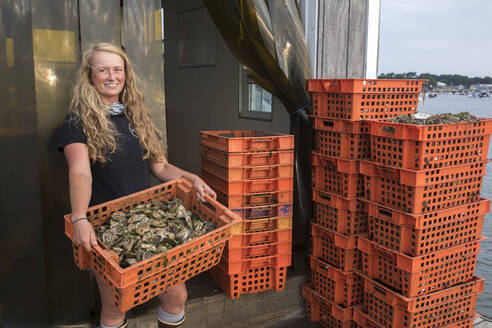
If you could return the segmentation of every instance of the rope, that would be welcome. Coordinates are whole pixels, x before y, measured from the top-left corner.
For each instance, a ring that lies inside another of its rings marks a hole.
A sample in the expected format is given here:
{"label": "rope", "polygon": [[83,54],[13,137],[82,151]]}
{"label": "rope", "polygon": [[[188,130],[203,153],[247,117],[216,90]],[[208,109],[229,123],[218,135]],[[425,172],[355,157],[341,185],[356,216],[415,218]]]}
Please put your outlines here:
{"label": "rope", "polygon": [[306,104],[295,111],[291,113],[289,114],[292,115],[293,115],[302,110],[306,108],[309,104],[310,103]]}

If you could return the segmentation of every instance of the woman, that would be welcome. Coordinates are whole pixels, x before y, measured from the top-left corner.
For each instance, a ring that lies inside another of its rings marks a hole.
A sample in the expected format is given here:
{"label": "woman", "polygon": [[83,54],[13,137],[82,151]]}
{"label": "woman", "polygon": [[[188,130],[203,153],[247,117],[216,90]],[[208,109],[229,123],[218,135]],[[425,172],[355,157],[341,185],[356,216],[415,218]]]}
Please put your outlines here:
{"label": "woman", "polygon": [[[90,251],[92,245],[96,245],[96,237],[92,226],[86,218],[87,207],[136,192],[150,187],[149,171],[162,182],[182,177],[189,179],[198,191],[199,199],[208,194],[215,198],[215,194],[198,176],[182,170],[168,163],[164,156],[160,140],[136,84],[136,77],[128,58],[120,48],[106,43],[101,43],[91,47],[84,53],[70,107],[69,117],[64,123],[59,137],[58,148],[63,150],[69,167],[69,183],[72,220],[74,227],[74,242]],[[182,283],[159,295],[158,322],[160,327],[179,327],[184,320],[184,308],[187,297],[186,284]],[[111,288],[95,273],[102,301],[101,318],[101,328],[126,326],[125,313],[120,313],[113,301]]]}

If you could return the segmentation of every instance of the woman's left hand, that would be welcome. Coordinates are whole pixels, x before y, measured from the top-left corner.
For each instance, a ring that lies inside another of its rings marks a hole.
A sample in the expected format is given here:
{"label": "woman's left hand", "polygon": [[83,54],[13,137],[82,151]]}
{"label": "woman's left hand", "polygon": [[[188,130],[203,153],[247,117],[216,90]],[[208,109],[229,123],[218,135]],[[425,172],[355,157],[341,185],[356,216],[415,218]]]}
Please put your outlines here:
{"label": "woman's left hand", "polygon": [[191,180],[194,186],[194,187],[197,191],[198,200],[200,201],[204,201],[205,195],[208,195],[207,194],[213,198],[216,199],[216,194],[201,178],[197,176],[193,176],[190,180]]}
{"label": "woman's left hand", "polygon": [[185,178],[191,181],[194,187],[197,191],[198,201],[204,201],[205,195],[208,195],[215,199],[216,199],[216,194],[201,178],[196,175],[186,171],[182,170],[175,166],[167,162],[166,158],[162,156],[159,160],[150,161],[150,167],[152,172],[155,177],[164,182],[180,178]]}

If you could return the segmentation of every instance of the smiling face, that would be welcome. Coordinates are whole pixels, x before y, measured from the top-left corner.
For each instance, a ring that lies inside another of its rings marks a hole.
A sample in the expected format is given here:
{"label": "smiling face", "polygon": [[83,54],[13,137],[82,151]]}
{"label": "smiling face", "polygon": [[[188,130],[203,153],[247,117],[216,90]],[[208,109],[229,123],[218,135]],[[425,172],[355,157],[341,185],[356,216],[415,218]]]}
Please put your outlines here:
{"label": "smiling face", "polygon": [[125,83],[125,78],[124,61],[119,55],[104,51],[99,51],[94,54],[92,60],[91,71],[92,83],[100,95],[103,102],[108,104],[116,102],[119,100],[119,95],[123,90]]}

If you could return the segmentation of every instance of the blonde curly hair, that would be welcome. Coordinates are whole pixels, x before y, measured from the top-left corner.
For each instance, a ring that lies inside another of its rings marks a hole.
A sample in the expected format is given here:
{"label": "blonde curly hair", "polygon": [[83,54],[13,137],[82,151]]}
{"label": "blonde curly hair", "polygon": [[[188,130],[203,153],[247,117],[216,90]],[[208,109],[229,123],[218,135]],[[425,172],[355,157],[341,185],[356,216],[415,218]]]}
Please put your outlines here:
{"label": "blonde curly hair", "polygon": [[92,60],[96,52],[107,52],[118,55],[124,60],[125,84],[120,96],[120,100],[124,105],[124,114],[129,121],[138,136],[140,145],[144,151],[143,159],[160,160],[164,154],[158,131],[151,120],[149,112],[144,103],[143,96],[137,86],[136,76],[128,58],[121,48],[108,43],[99,43],[89,47],[84,53],[79,70],[76,84],[74,88],[70,106],[71,117],[81,120],[84,133],[86,137],[91,162],[107,163],[106,155],[114,153],[117,147],[115,137],[118,133],[108,118],[108,110],[92,82]]}

